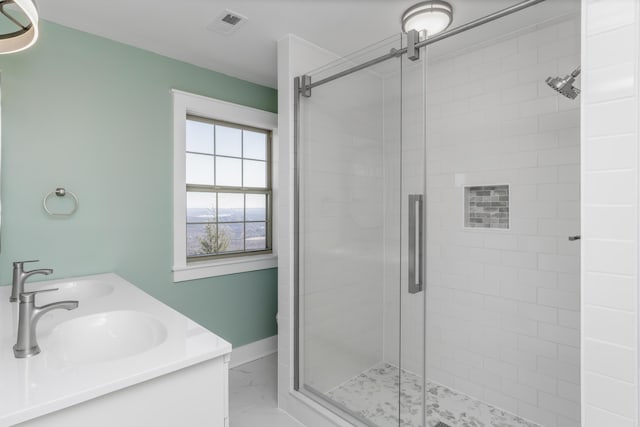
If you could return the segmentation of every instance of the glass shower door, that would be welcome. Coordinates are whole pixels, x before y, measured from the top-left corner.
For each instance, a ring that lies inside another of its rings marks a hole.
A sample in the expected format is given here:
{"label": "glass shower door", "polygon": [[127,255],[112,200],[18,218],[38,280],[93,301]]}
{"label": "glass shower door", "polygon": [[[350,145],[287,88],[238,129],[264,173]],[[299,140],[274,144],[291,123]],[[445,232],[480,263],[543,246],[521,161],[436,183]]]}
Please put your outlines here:
{"label": "glass shower door", "polygon": [[429,426],[425,421],[424,395],[426,328],[425,318],[427,265],[426,260],[427,245],[426,224],[426,175],[425,171],[426,157],[425,131],[426,111],[425,105],[426,87],[426,48],[422,48],[421,59],[411,60],[405,54],[402,58],[401,113],[401,142],[402,173],[401,178],[402,208],[401,217],[405,222],[401,227],[401,258],[400,313],[399,388],[399,407],[400,427]]}
{"label": "glass shower door", "polygon": [[[423,425],[424,315],[424,225],[424,136],[423,63],[395,57],[386,61],[312,88],[310,96],[300,98],[299,120],[300,128],[297,148],[299,181],[298,192],[298,390],[358,425],[386,427]],[[312,83],[402,47],[402,38],[397,36],[308,74]]]}

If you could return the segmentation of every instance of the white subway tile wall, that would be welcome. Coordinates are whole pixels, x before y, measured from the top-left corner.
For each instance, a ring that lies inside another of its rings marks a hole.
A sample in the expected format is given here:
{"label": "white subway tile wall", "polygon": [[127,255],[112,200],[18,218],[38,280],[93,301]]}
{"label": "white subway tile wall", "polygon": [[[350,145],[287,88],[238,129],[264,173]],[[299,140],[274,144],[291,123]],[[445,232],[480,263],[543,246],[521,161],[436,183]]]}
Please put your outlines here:
{"label": "white subway tile wall", "polygon": [[[580,100],[566,101],[543,82],[547,77],[567,74],[580,64],[580,16],[571,16],[504,38],[500,42],[431,62],[427,74],[427,192],[428,220],[427,377],[547,427],[579,426],[580,422],[580,339],[579,242],[569,242],[567,238],[580,232],[579,202],[580,198]],[[465,214],[465,190],[493,184],[509,184],[509,230],[471,229]],[[603,133],[606,125],[592,125]]]}
{"label": "white subway tile wall", "polygon": [[638,112],[640,108],[638,81],[640,74],[639,52],[640,44],[640,3],[636,0],[583,0],[583,67],[582,178],[583,182],[582,225],[583,252],[582,259],[582,390],[584,427],[618,426],[623,427],[638,426],[638,192]]}

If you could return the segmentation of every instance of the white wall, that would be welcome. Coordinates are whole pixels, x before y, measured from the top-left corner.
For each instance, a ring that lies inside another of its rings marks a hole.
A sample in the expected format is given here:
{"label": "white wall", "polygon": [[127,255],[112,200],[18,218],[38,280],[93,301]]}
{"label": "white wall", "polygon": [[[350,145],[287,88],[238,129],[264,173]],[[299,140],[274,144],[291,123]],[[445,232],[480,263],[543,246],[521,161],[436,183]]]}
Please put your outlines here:
{"label": "white wall", "polygon": [[582,237],[583,251],[582,274],[582,390],[584,427],[600,427],[605,426],[628,427],[638,426],[638,160],[640,96],[638,92],[640,32],[640,3],[636,0],[583,0],[583,62],[582,179],[583,185],[582,208]]}
{"label": "white wall", "polygon": [[[580,21],[578,15],[509,36],[430,63],[427,72],[427,185],[428,213],[427,378],[548,427],[578,427],[580,418],[579,315],[579,242],[569,243],[567,236],[579,234],[579,141],[580,100],[567,100],[544,84],[548,76],[566,75],[580,64]],[[510,184],[510,230],[464,229],[463,185],[486,185]]]}

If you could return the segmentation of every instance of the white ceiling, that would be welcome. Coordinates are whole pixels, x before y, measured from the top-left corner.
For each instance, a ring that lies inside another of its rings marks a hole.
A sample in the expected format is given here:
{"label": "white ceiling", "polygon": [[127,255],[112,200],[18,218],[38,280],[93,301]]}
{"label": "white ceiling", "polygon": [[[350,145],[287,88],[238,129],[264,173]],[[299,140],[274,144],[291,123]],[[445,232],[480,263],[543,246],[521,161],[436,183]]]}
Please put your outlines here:
{"label": "white ceiling", "polygon": [[[38,5],[42,19],[97,35],[259,84],[276,88],[276,42],[287,34],[293,34],[341,55],[346,55],[399,32],[401,12],[419,0],[107,0],[39,0]],[[430,55],[442,54],[447,50],[462,48],[467,44],[489,39],[514,30],[579,10],[581,0],[549,0],[495,22],[430,46]],[[520,2],[522,0],[449,0],[455,9],[453,26],[457,26]],[[206,29],[225,8],[248,17],[247,21],[234,34],[226,36]]]}

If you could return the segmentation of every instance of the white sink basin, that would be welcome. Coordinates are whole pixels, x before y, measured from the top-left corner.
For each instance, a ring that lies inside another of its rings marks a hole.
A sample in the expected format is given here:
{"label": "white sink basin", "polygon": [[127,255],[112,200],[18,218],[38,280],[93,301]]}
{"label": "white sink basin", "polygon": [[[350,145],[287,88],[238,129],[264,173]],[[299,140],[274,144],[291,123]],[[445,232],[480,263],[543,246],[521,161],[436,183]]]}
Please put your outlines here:
{"label": "white sink basin", "polygon": [[55,327],[51,334],[46,352],[67,363],[97,363],[116,360],[139,354],[151,349],[164,342],[167,336],[167,329],[160,321],[148,314],[142,312],[128,311],[109,311],[75,318],[64,322]]}
{"label": "white sink basin", "polygon": [[[64,300],[76,300],[81,302],[103,297],[113,293],[114,289],[113,285],[102,281],[94,280],[74,280],[74,281],[59,283],[44,287],[37,288],[37,290],[51,288],[58,288],[58,291],[39,294],[36,298],[37,305],[41,306],[52,302],[56,302]],[[28,284],[29,290],[36,290],[30,288],[33,287]]]}

